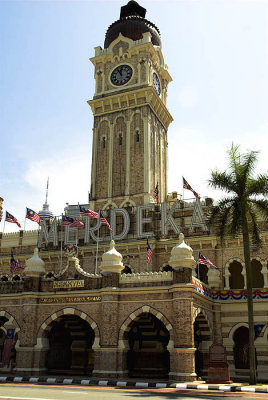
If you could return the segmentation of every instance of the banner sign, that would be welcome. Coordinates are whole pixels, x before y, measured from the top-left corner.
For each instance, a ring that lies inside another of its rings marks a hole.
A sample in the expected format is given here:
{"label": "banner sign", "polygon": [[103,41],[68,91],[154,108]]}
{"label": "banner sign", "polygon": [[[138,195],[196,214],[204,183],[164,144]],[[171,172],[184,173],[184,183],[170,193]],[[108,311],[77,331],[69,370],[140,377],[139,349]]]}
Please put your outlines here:
{"label": "banner sign", "polygon": [[101,301],[101,297],[99,296],[83,296],[79,297],[59,297],[55,298],[55,297],[44,298],[40,299],[40,304],[62,303],[82,303],[93,302],[97,302]]}
{"label": "banner sign", "polygon": [[84,287],[84,280],[68,280],[66,281],[54,281],[53,283],[53,287],[54,289],[69,288],[77,288]]}
{"label": "banner sign", "polygon": [[[41,225],[41,229],[38,240],[38,247],[40,247],[44,241],[46,245],[52,242],[54,246],[58,246],[60,240],[64,241],[64,245],[73,244],[77,244],[78,240],[78,228],[68,226],[64,226],[64,233],[59,239],[59,224],[56,216],[48,228],[46,221],[42,220]],[[155,204],[151,204],[141,205],[136,207],[136,239],[146,239],[154,236],[154,227],[152,215],[155,211]],[[130,216],[127,209],[122,208],[115,208],[110,210],[110,225],[114,232],[113,239],[117,242],[127,238],[130,228]],[[179,203],[177,200],[171,207],[166,203],[161,203],[160,207],[161,229],[161,236],[167,236],[171,230],[178,236],[181,231],[178,221],[178,217],[175,217],[176,210],[179,208]],[[98,233],[100,227],[102,223],[100,218],[96,218],[86,217],[84,221],[84,244],[99,242],[110,240],[110,236],[100,237]],[[206,225],[205,218],[200,200],[196,199],[193,207],[189,232],[193,232],[195,228],[200,228],[204,231],[208,230]],[[119,216],[123,222],[120,225],[120,232],[116,222]],[[184,218],[182,214],[179,219]],[[159,211],[159,204],[157,206]]]}

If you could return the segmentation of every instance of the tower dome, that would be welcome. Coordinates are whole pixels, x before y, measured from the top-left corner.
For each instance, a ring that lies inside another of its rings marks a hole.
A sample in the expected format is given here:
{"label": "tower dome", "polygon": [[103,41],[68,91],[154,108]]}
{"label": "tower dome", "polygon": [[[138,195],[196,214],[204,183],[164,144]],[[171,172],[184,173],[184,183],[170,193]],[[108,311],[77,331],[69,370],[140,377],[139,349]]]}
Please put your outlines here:
{"label": "tower dome", "polygon": [[142,39],[142,35],[146,32],[150,32],[152,36],[152,42],[154,45],[161,46],[161,42],[160,33],[159,29],[151,22],[145,18],[146,13],[146,9],[142,7],[135,1],[131,0],[125,6],[121,7],[120,19],[111,24],[108,29],[105,37],[104,48],[106,48],[118,37],[120,33],[124,36],[133,40],[137,40]]}
{"label": "tower dome", "polygon": [[46,196],[45,203],[43,205],[43,209],[38,212],[40,213],[38,213],[41,219],[48,219],[53,218],[53,213],[49,210],[49,206],[47,202],[48,195],[48,191],[49,179],[49,177],[47,181]]}

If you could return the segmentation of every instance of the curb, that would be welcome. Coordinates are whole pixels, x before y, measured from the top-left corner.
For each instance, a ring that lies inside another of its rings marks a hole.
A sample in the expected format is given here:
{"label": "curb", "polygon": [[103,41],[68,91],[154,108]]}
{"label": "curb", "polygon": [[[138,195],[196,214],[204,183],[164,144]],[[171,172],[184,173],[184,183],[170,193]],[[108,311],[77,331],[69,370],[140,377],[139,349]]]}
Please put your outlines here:
{"label": "curb", "polygon": [[58,378],[50,377],[52,378],[26,377],[14,377],[0,376],[0,383],[25,383],[58,384],[69,385],[95,386],[118,387],[153,388],[159,389],[166,388],[172,388],[198,390],[209,390],[229,392],[241,392],[264,393],[268,393],[268,388],[233,385],[216,385],[177,383],[173,383],[139,382],[124,381],[110,380],[81,379],[65,378]]}

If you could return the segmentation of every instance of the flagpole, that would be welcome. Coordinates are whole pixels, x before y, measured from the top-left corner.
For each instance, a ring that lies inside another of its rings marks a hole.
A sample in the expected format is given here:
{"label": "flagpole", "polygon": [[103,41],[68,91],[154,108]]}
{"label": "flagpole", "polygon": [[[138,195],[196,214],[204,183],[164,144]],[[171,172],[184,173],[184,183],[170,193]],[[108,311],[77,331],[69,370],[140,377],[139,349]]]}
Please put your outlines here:
{"label": "flagpole", "polygon": [[63,240],[63,214],[61,214],[61,251],[60,266],[60,271],[62,268],[62,256]]}
{"label": "flagpole", "polygon": [[26,220],[27,210],[27,206],[26,209],[26,213],[24,221],[24,229],[23,230],[25,231]]}
{"label": "flagpole", "polygon": [[197,269],[198,267],[198,272],[197,275],[199,281],[200,279],[200,264],[199,260],[200,256],[200,251],[198,254],[198,264]]}
{"label": "flagpole", "polygon": [[3,231],[4,234],[5,226],[5,222],[6,222],[4,218]]}
{"label": "flagpole", "polygon": [[[95,270],[95,274],[97,274],[98,258],[98,253],[99,237],[99,232],[101,224],[100,224],[98,229],[97,238],[97,242],[96,253],[96,257]],[[99,213],[100,216],[100,209],[98,213]]]}
{"label": "flagpole", "polygon": [[182,211],[183,225],[185,229],[185,226],[184,221],[185,223],[184,218],[184,185],[183,183],[183,187],[182,200]]}

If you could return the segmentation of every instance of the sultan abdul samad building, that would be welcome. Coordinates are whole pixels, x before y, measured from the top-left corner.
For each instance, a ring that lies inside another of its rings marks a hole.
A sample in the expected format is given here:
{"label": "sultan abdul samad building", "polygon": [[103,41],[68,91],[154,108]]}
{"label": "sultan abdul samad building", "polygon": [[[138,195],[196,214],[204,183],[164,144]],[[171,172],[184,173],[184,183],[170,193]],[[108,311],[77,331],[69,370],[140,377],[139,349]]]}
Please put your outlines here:
{"label": "sultan abdul samad building", "polygon": [[[225,345],[231,378],[247,379],[249,373],[247,313],[245,271],[241,238],[227,239],[224,244],[206,227],[205,216],[212,203],[212,199],[184,201],[175,193],[167,194],[167,131],[172,119],[167,107],[168,84],[172,79],[165,65],[158,28],[145,18],[146,10],[134,1],[130,2],[121,8],[120,19],[111,24],[106,33],[104,47],[95,47],[95,55],[91,59],[95,69],[95,94],[89,104],[94,116],[92,162],[91,194],[89,204],[83,206],[103,213],[113,229],[114,246],[107,226],[99,218],[78,217],[85,225],[83,230],[64,225],[50,214],[43,211],[41,231],[23,231],[0,235],[1,288],[0,301],[0,372],[37,376],[50,374],[124,378],[129,377],[145,377],[168,378],[179,381],[190,381],[207,374],[209,348],[213,342]],[[264,248],[258,252],[252,249],[252,262],[254,273],[254,307],[256,335],[255,339],[258,379],[265,382],[268,376],[268,311],[267,226],[263,225]],[[10,273],[10,251],[12,247],[17,261],[27,268]],[[197,265],[199,251],[211,260],[215,266]],[[79,207],[75,205],[67,207],[68,216],[79,217]],[[152,261],[147,264],[147,238],[153,252]],[[160,202],[155,202],[154,191],[158,182]],[[40,252],[34,249],[38,241]]]}

